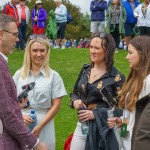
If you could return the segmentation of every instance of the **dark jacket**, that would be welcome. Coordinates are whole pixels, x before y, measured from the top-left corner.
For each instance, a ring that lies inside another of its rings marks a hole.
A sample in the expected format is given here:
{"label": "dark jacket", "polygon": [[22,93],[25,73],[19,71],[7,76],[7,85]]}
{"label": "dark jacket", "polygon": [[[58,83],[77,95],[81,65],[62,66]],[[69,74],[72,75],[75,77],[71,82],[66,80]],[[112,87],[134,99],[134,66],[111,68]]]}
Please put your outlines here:
{"label": "dark jacket", "polygon": [[[126,17],[127,15],[126,20],[125,24],[126,23],[132,23],[136,24],[137,22],[137,20],[134,16],[132,8],[128,0],[124,1],[126,2],[123,2],[123,5],[126,11]],[[137,7],[140,3],[137,1],[135,1],[135,7]]]}
{"label": "dark jacket", "polygon": [[[108,127],[107,122],[108,117],[107,116],[107,110],[109,109],[101,108],[103,109],[95,110],[93,111],[95,118],[95,120],[91,121],[89,121],[89,135],[87,137],[86,143],[85,150],[119,150],[118,144],[113,130]],[[115,115],[119,117],[121,115]]]}
{"label": "dark jacket", "polygon": [[137,101],[136,106],[135,122],[133,130],[132,138],[131,143],[131,150],[149,150],[150,148],[150,94],[148,95],[147,95]]}
{"label": "dark jacket", "polygon": [[105,11],[107,8],[107,2],[103,0],[102,0],[98,2],[98,0],[94,0],[90,2],[92,3],[90,5],[91,17],[91,21],[105,21]]}
{"label": "dark jacket", "polygon": [[103,99],[101,95],[100,94],[100,89],[102,89],[104,87],[109,91],[114,98],[117,98],[118,94],[118,92],[120,92],[122,86],[125,80],[125,78],[123,74],[122,74],[114,67],[107,73],[102,76],[91,84],[88,83],[88,79],[90,75],[91,67],[89,64],[85,64],[81,70],[77,80],[75,84],[74,88],[70,96],[71,98],[71,105],[72,107],[72,102],[77,99],[81,99],[85,105],[93,104],[97,104],[98,107],[107,108],[109,107],[107,103],[103,101]]}

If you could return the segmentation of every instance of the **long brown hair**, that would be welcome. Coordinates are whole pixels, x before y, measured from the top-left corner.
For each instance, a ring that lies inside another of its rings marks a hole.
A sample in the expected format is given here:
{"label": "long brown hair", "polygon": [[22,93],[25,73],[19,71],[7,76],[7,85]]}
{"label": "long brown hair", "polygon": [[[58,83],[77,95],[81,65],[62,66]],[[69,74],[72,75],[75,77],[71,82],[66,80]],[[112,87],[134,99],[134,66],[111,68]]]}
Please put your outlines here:
{"label": "long brown hair", "polygon": [[135,108],[136,101],[137,101],[142,90],[144,85],[144,80],[146,77],[150,72],[150,37],[142,36],[140,36],[130,41],[130,44],[135,47],[139,55],[140,56],[138,65],[134,68],[131,68],[128,76],[126,81],[123,86],[122,91],[121,98],[119,102],[119,107],[123,109],[125,108],[125,102],[126,104],[126,109],[133,111]]}
{"label": "long brown hair", "polygon": [[[101,45],[104,50],[105,50],[106,54],[105,63],[108,71],[110,71],[114,63],[114,59],[113,58],[115,50],[116,45],[114,40],[111,34],[101,32],[97,32],[93,34],[91,40],[92,42],[92,39],[97,38],[103,39],[102,40],[102,41]],[[92,61],[91,64],[92,68],[94,65],[94,64]]]}

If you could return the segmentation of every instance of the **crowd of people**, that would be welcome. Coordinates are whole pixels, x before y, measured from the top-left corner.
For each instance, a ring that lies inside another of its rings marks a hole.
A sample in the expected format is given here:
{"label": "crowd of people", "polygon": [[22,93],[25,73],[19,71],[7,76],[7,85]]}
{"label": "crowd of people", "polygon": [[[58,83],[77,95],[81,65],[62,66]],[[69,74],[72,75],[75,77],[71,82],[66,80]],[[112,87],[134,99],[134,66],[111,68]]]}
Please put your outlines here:
{"label": "crowd of people", "polygon": [[[26,1],[27,0],[11,0],[8,4],[7,3],[2,11],[3,14],[9,15],[17,19],[18,21],[17,25],[19,33],[19,40],[17,43],[16,48],[23,50],[25,49],[25,45],[27,40],[26,36],[29,20],[31,17],[32,27],[32,34],[45,34],[47,25],[46,26],[46,22],[48,15],[46,11],[43,7],[43,1],[39,0],[36,0],[35,3],[34,7],[31,12],[31,15],[29,8],[25,5]],[[54,14],[55,15],[56,27],[57,28],[56,33],[57,34],[55,42],[56,43],[54,48],[60,48],[60,42],[62,46],[61,47],[63,50],[65,47],[65,33],[67,22],[67,10],[66,6],[62,4],[62,0],[54,0],[56,7]]]}
{"label": "crowd of people", "polygon": [[[66,17],[66,9],[61,0],[54,0],[56,7],[54,14],[56,15],[56,21],[58,29],[57,36],[55,43],[55,48],[75,47],[82,48],[89,48],[89,54],[90,60],[89,64],[84,64],[78,76],[72,92],[70,92],[70,107],[77,110],[78,119],[76,128],[72,135],[72,139],[67,150],[101,150],[105,149],[114,150],[143,150],[141,149],[149,150],[150,121],[147,119],[150,114],[149,110],[150,92],[150,46],[148,13],[149,11],[149,1],[145,0],[142,4],[136,1],[128,0],[121,3],[117,0],[110,1],[108,6],[106,0],[92,0],[90,8],[92,12],[91,27],[91,31],[92,35],[91,39],[80,39],[79,43],[74,39],[65,41]],[[11,0],[11,2],[7,5],[3,11],[4,14],[0,14],[0,149],[5,150],[56,150],[56,143],[54,119],[60,108],[62,99],[67,94],[63,80],[59,74],[50,67],[49,60],[51,44],[47,36],[44,35],[46,24],[45,25],[47,13],[42,6],[43,2],[41,0],[37,0],[32,12],[32,21],[33,33],[29,38],[27,42],[25,42],[27,27],[30,16],[28,7],[25,4],[25,0],[20,0],[19,6],[17,4],[18,0]],[[114,54],[116,48],[123,47],[120,43],[120,35],[125,34],[125,38],[121,42],[127,44],[128,52],[126,58],[129,63],[130,71],[127,79],[114,65]],[[7,56],[11,54],[16,46],[25,50],[23,63],[21,69],[17,70],[15,74],[11,77],[7,64],[8,60]],[[19,102],[18,98],[23,86],[35,81],[35,87],[30,93]],[[31,133],[29,130],[29,126],[33,121],[29,114],[32,109],[36,110],[37,118],[37,124],[33,129]],[[140,36],[131,39],[132,32],[137,33],[135,27],[138,27]],[[116,128],[117,133],[121,132],[119,136],[113,133]],[[105,31],[105,10],[106,12],[106,34]],[[27,102],[31,102],[28,108],[25,107]],[[110,109],[113,113],[112,117],[109,116]],[[115,105],[112,110],[112,104]],[[101,92],[105,89],[105,93]]]}
{"label": "crowd of people", "polygon": [[[122,38],[122,36],[125,36],[126,50],[128,49],[128,46],[131,39],[136,35],[145,35],[150,36],[149,29],[150,31],[150,27],[149,10],[150,12],[149,4],[149,0],[144,0],[143,3],[138,2],[140,1],[134,0],[125,0],[121,1],[117,0],[109,0],[107,6],[107,1],[103,0],[93,0],[91,3],[90,7],[91,13],[91,32],[93,33],[99,31],[99,32],[103,32],[110,33],[113,37],[115,41],[116,45],[116,49],[119,49],[119,45],[120,41]],[[105,27],[104,23],[105,24],[107,25]]]}
{"label": "crowd of people", "polygon": [[[150,0],[144,0],[142,4],[136,0],[121,0],[123,1],[115,0],[109,0],[108,2],[105,0],[92,0],[90,5],[91,17],[91,25],[90,30],[91,34],[98,32],[103,32],[110,33],[113,37],[115,41],[116,45],[116,50],[118,50],[121,41],[125,36],[126,50],[128,49],[128,45],[131,39],[136,35],[150,35],[149,1]],[[25,48],[27,27],[30,19],[31,18],[32,24],[32,34],[45,34],[46,30],[54,30],[48,32],[56,32],[55,41],[53,47],[56,49],[60,48],[63,49],[70,47],[75,47],[82,48],[89,47],[82,44],[78,44],[77,41],[72,41],[73,37],[69,40],[65,40],[65,33],[67,25],[67,10],[66,6],[62,4],[62,0],[54,0],[56,7],[54,12],[55,26],[56,29],[50,29],[46,23],[48,15],[46,11],[43,7],[43,2],[40,0],[36,0],[35,5],[31,12],[31,16],[30,17],[30,12],[29,8],[25,4],[26,0],[11,0],[5,7],[3,11],[4,14],[10,15],[19,20],[17,25],[19,32],[19,40],[17,43],[16,48],[20,48],[22,51]],[[51,39],[51,36],[47,38]],[[81,42],[83,41],[78,41]]]}

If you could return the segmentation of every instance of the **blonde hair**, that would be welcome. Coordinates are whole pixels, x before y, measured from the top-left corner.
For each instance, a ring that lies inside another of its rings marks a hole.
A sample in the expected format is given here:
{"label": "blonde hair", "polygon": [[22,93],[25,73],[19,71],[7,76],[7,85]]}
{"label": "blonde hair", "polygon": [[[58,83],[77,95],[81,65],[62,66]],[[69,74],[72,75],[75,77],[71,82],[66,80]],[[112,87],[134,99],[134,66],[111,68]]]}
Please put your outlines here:
{"label": "blonde hair", "polygon": [[150,49],[149,51],[150,45],[150,38],[145,36],[141,36],[136,38],[131,41],[130,42],[131,45],[135,47],[140,57],[138,65],[134,68],[131,68],[130,72],[124,85],[122,89],[121,97],[119,103],[119,107],[123,109],[125,109],[125,104],[127,109],[131,111],[135,110],[136,103],[139,98],[139,96],[144,86],[144,80],[146,77],[150,72]]}
{"label": "blonde hair", "polygon": [[51,76],[50,75],[50,70],[49,61],[50,49],[50,45],[48,40],[47,39],[43,39],[43,38],[38,37],[35,39],[31,40],[28,42],[27,43],[27,47],[26,45],[25,51],[23,65],[21,69],[21,74],[20,74],[23,79],[24,79],[28,76],[32,66],[31,62],[30,53],[31,45],[36,42],[40,43],[46,46],[47,51],[47,55],[44,62],[43,63],[40,69],[40,70],[43,69],[44,69],[47,77]]}

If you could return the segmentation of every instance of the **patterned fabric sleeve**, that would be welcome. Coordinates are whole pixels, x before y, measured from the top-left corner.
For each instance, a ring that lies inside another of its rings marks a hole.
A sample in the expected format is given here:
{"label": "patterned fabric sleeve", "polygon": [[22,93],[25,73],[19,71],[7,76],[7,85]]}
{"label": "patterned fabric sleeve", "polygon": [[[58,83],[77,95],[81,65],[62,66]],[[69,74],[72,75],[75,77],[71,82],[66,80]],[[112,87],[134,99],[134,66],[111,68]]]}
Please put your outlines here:
{"label": "patterned fabric sleeve", "polygon": [[117,74],[115,78],[116,83],[114,87],[114,96],[117,102],[117,104],[120,98],[121,90],[123,85],[125,81],[125,76],[121,74]]}
{"label": "patterned fabric sleeve", "polygon": [[73,103],[75,100],[80,99],[80,97],[78,93],[78,83],[81,78],[82,72],[83,74],[83,68],[84,68],[83,66],[79,74],[76,82],[74,86],[74,88],[70,95],[70,107],[73,108],[74,108]]}

